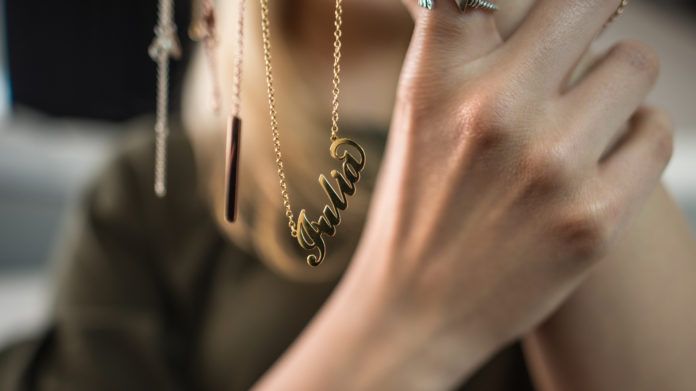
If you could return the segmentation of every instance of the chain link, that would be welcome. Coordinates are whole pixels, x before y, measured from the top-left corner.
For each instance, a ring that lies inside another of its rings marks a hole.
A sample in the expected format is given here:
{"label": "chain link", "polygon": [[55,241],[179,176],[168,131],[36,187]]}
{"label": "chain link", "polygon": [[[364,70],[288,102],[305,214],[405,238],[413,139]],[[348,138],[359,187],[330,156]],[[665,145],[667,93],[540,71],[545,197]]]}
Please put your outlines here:
{"label": "chain link", "polygon": [[342,33],[342,15],[343,11],[342,6],[342,0],[336,0],[335,13],[335,19],[334,24],[335,28],[334,35],[334,53],[333,76],[333,88],[332,92],[333,96],[332,103],[332,116],[331,141],[335,141],[338,136],[338,129],[339,115],[338,111],[339,105],[339,96],[340,92],[339,88],[340,82],[340,65],[342,42],[341,43]]}
{"label": "chain link", "polygon": [[604,26],[604,30],[605,29],[611,24],[620,16],[621,16],[624,11],[624,10],[628,4],[628,0],[622,0],[616,11],[612,15],[607,21]]}
{"label": "chain link", "polygon": [[169,100],[169,58],[180,58],[181,50],[176,33],[176,26],[173,19],[173,0],[160,0],[158,7],[158,23],[154,30],[155,37],[148,50],[150,56],[157,64],[157,85],[155,139],[155,175],[154,191],[159,198],[166,196],[167,139],[169,134],[168,118]]}
{"label": "chain link", "polygon": [[[297,228],[290,202],[287,187],[287,181],[282,157],[279,127],[277,116],[275,92],[273,81],[269,9],[269,0],[260,0],[261,9],[262,35],[269,110],[276,166],[280,184],[282,200],[292,237],[297,237]],[[332,102],[332,110],[331,117],[332,123],[330,140],[334,141],[338,138],[339,104],[340,69],[342,26],[342,0],[336,0],[335,13],[334,50]]]}

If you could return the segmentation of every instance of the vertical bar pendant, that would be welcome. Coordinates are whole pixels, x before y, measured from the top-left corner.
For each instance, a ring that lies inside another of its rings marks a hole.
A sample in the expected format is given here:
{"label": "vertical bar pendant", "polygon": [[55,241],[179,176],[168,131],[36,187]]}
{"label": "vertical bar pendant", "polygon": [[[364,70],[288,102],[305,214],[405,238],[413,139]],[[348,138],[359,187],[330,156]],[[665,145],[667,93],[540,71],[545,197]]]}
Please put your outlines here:
{"label": "vertical bar pendant", "polygon": [[225,212],[227,221],[231,223],[235,221],[237,210],[237,196],[238,176],[239,154],[241,123],[241,119],[236,116],[229,116],[227,124],[227,139],[226,162],[226,210]]}

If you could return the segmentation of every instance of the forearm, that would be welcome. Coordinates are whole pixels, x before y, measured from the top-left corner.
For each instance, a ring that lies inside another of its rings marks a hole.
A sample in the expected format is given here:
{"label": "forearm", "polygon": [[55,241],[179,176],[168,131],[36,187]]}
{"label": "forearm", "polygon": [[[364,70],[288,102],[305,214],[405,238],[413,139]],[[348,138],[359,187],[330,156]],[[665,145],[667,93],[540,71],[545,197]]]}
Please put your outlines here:
{"label": "forearm", "polygon": [[[364,278],[365,273],[357,273],[355,268],[350,269],[328,301],[300,336],[255,386],[255,390],[439,390],[450,389],[479,366],[493,351],[494,347],[483,344],[481,338],[463,339],[461,330],[449,341],[447,334],[430,327],[427,321],[400,312],[375,266],[369,278]],[[369,267],[366,262],[352,261],[362,263],[361,267]]]}
{"label": "forearm", "polygon": [[692,310],[696,299],[696,244],[689,226],[663,187],[650,198],[639,215],[630,225],[605,259],[565,304],[545,323],[525,339],[525,347],[538,385],[544,390],[646,390],[667,389],[676,391],[693,389],[696,379],[693,364],[696,360],[696,313]]}

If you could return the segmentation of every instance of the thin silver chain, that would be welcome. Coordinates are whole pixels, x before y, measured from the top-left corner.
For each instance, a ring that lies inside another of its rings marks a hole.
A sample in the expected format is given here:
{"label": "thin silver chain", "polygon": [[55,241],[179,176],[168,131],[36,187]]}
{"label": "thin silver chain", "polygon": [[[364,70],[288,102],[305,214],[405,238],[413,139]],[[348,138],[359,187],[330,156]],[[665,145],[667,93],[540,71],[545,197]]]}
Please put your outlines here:
{"label": "thin silver chain", "polygon": [[162,56],[158,61],[158,78],[157,109],[155,131],[156,135],[155,154],[155,193],[160,197],[166,196],[166,169],[167,147],[167,140],[169,133],[167,120],[168,112],[168,74],[169,70],[168,63],[168,58]]}
{"label": "thin silver chain", "polygon": [[173,21],[173,0],[160,0],[158,11],[158,24],[155,28],[155,38],[149,49],[149,54],[157,64],[157,87],[156,110],[155,139],[155,173],[154,192],[159,197],[164,197],[166,193],[166,172],[167,150],[167,139],[169,134],[168,117],[169,95],[169,63],[170,57],[179,58],[181,51],[176,34],[176,27]]}

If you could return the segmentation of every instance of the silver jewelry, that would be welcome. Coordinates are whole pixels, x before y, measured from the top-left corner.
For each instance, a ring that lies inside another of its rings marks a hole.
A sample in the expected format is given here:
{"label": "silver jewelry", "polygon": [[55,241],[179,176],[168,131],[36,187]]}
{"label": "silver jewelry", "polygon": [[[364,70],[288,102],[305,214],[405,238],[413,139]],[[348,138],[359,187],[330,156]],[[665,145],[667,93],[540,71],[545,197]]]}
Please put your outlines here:
{"label": "silver jewelry", "polygon": [[489,11],[496,11],[499,9],[497,5],[485,0],[454,0],[462,11],[465,11],[469,9],[481,9]]}
{"label": "silver jewelry", "polygon": [[[462,11],[466,11],[468,9],[481,9],[491,11],[496,11],[499,9],[497,5],[485,0],[454,0]],[[434,0],[419,0],[418,3],[421,7],[428,9],[433,9],[434,4]]]}
{"label": "silver jewelry", "polygon": [[419,0],[419,2],[418,2],[420,6],[428,9],[432,9],[434,4],[434,0]]}
{"label": "silver jewelry", "polygon": [[169,85],[169,59],[181,57],[181,47],[176,32],[176,26],[173,21],[173,0],[159,0],[158,24],[155,28],[155,37],[148,51],[150,56],[157,64],[157,100],[155,133],[156,137],[155,144],[155,176],[154,191],[159,198],[166,196],[166,156],[167,140],[169,133],[168,121]]}

